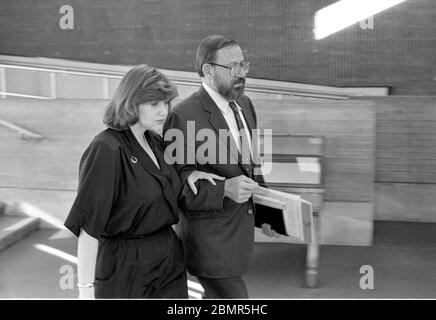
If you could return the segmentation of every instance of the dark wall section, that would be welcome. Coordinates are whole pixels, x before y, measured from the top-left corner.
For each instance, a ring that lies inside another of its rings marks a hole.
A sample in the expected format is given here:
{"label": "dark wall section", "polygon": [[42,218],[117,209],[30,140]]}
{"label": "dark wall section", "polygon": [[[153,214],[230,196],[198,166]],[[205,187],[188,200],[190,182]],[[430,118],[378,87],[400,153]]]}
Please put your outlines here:
{"label": "dark wall section", "polygon": [[[0,54],[27,56],[39,56],[113,64],[131,64],[146,63],[162,68],[187,71],[193,71],[193,62],[196,48],[200,39],[209,34],[218,33],[227,34],[237,39],[245,50],[246,60],[252,63],[251,77],[333,86],[392,86],[392,94],[425,95],[436,95],[436,0],[410,0],[375,16],[373,30],[362,30],[358,24],[320,41],[315,41],[312,34],[314,13],[335,0],[255,0],[222,1],[200,0],[128,0],[123,1],[55,0],[1,0],[0,5]],[[67,3],[74,8],[75,30],[64,31],[59,26],[59,7]]]}

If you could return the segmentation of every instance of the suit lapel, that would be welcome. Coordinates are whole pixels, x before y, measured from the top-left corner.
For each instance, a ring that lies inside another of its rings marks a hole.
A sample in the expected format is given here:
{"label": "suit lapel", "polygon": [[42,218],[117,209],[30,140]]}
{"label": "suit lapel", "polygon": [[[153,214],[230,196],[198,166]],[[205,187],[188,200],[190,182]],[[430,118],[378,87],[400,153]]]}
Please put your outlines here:
{"label": "suit lapel", "polygon": [[230,128],[229,128],[227,123],[222,113],[219,108],[212,99],[204,88],[201,86],[199,94],[203,109],[209,114],[209,122],[216,132],[221,143],[225,144],[229,153],[233,159],[233,163],[239,163],[239,153],[238,148],[234,139],[232,135],[230,134],[230,139],[228,139],[224,136],[219,134],[219,130],[225,129],[226,131],[230,133]]}
{"label": "suit lapel", "polygon": [[164,175],[166,169],[164,160],[162,156],[164,150],[159,150],[154,139],[149,132],[146,132],[147,140],[159,164],[160,169],[156,166],[154,162],[141,146],[129,128],[126,132],[126,137],[127,149],[130,154],[130,161],[135,164],[137,163],[157,180],[161,186],[164,197],[172,208],[175,215],[179,210],[173,205],[177,203],[175,196],[175,193],[167,178]]}
{"label": "suit lapel", "polygon": [[162,187],[163,194],[165,198],[172,208],[174,214],[178,214],[177,199],[178,194],[180,186],[173,181],[172,184],[169,180],[171,174],[171,170],[165,162],[164,155],[164,151],[163,147],[159,143],[158,138],[156,133],[152,133],[147,131],[146,134],[147,140],[149,143],[151,149],[155,155],[160,167],[160,170],[155,166],[153,161],[148,157],[149,162],[151,161],[154,166],[153,171],[148,171],[158,180]]}
{"label": "suit lapel", "polygon": [[[241,168],[247,175],[251,177],[252,175],[240,162],[241,157],[238,148],[234,139],[232,135],[230,134],[230,145],[225,138],[219,135],[219,129],[226,129],[230,133],[230,129],[223,115],[219,108],[212,99],[202,85],[199,91],[199,95],[202,105],[203,109],[210,114],[209,121],[212,127],[213,127],[222,143],[223,143],[227,146],[228,152],[232,157],[235,164],[238,163]],[[240,98],[238,101],[236,101],[241,108],[251,136],[251,131],[254,126],[254,121],[250,112]]]}
{"label": "suit lapel", "polygon": [[143,168],[145,170],[151,174],[155,175],[159,173],[159,170],[153,161],[136,139],[133,133],[130,129],[125,130],[126,143],[131,154],[130,157],[131,162],[135,164],[138,162]]}

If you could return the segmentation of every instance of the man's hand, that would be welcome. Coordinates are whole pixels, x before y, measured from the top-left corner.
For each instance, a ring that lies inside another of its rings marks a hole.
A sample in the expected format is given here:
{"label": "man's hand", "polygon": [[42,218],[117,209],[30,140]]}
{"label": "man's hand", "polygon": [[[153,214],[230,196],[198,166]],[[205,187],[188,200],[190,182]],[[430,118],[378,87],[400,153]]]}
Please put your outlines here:
{"label": "man's hand", "polygon": [[274,230],[272,229],[270,224],[264,223],[261,226],[262,232],[266,235],[270,237],[272,237],[279,238],[279,234]]}
{"label": "man's hand", "polygon": [[258,188],[258,183],[247,177],[242,175],[236,177],[225,180],[224,191],[224,196],[229,198],[238,203],[243,203],[249,200],[252,195],[254,190]]}

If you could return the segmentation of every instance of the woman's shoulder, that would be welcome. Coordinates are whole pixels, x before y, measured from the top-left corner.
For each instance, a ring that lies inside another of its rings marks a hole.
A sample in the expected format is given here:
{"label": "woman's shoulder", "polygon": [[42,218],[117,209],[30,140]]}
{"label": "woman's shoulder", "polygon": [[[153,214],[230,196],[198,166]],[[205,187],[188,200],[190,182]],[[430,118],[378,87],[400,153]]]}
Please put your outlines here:
{"label": "woman's shoulder", "polygon": [[122,141],[122,135],[123,135],[122,131],[119,131],[109,128],[99,133],[92,139],[84,153],[84,156],[98,156],[105,157],[109,158],[116,157],[115,155],[119,153],[119,151],[123,144]]}
{"label": "woman's shoulder", "polygon": [[108,128],[107,129],[97,134],[94,138],[91,143],[92,146],[96,146],[105,145],[109,147],[114,150],[121,146],[122,142],[121,137],[123,133],[122,132],[114,129]]}

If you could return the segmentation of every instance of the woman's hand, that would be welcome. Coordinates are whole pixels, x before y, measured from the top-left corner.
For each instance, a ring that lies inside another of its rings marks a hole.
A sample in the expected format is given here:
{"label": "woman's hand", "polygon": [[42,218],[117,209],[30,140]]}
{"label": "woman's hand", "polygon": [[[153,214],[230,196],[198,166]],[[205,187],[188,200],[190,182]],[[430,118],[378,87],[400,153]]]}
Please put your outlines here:
{"label": "woman's hand", "polygon": [[195,170],[197,171],[193,171],[189,176],[188,175],[187,182],[194,195],[197,195],[198,191],[194,183],[201,179],[208,180],[211,184],[216,185],[214,179],[219,180],[225,180],[225,177],[222,177],[214,174]]}

